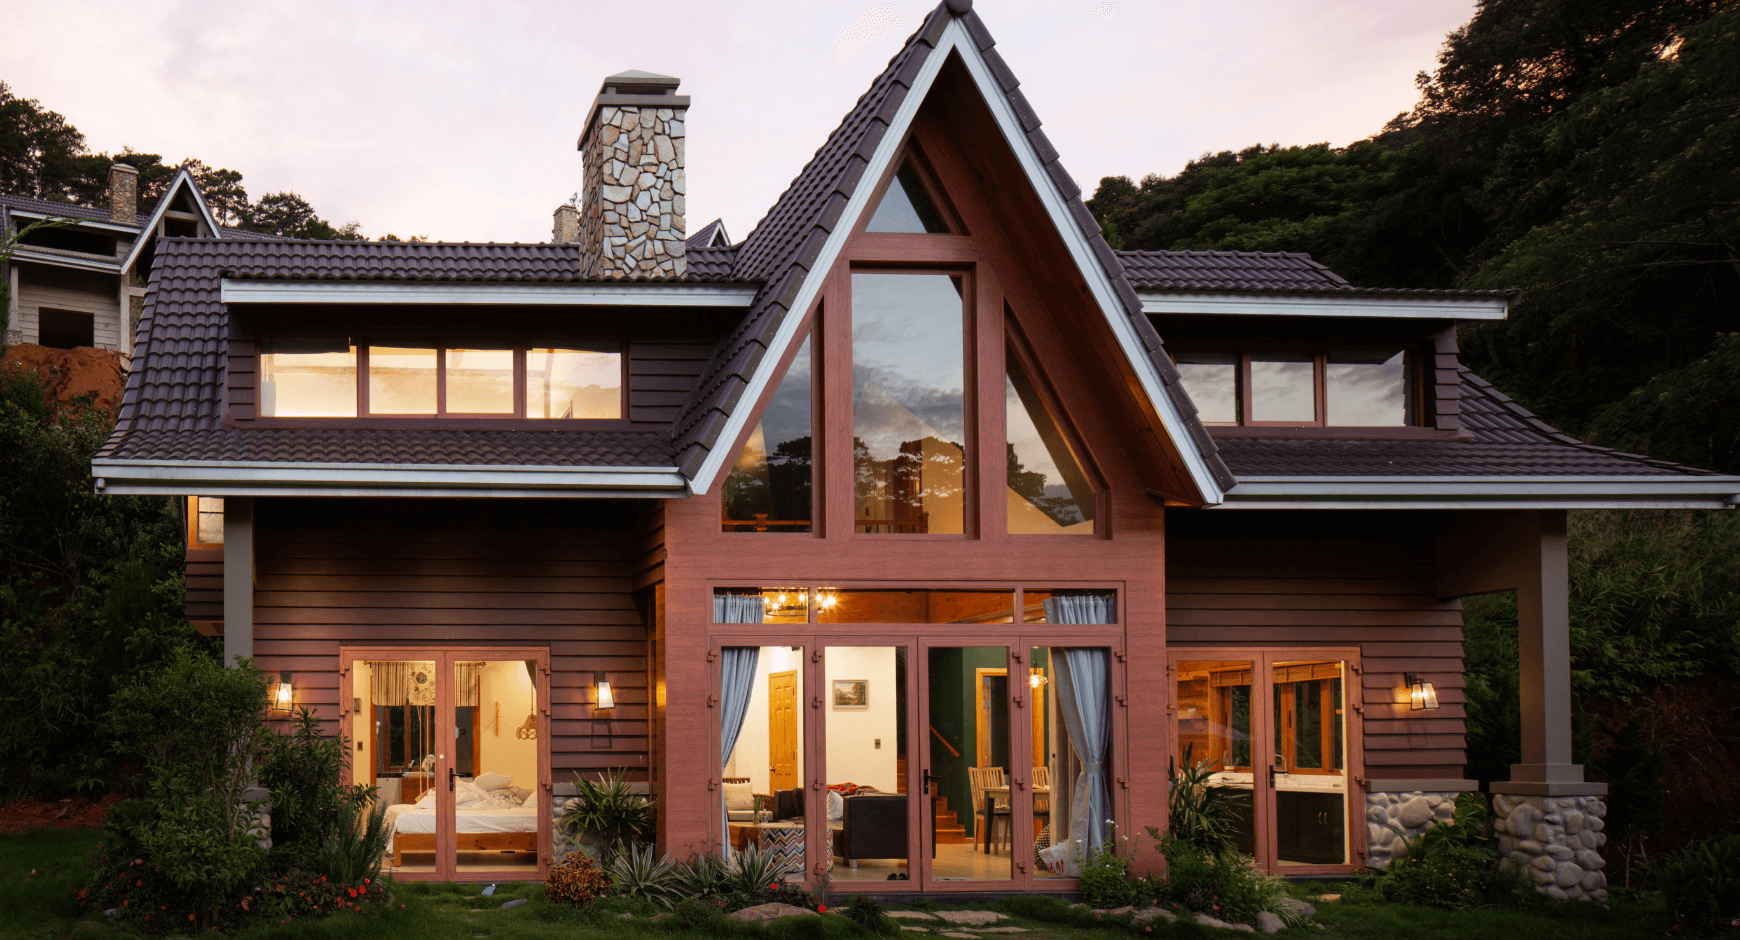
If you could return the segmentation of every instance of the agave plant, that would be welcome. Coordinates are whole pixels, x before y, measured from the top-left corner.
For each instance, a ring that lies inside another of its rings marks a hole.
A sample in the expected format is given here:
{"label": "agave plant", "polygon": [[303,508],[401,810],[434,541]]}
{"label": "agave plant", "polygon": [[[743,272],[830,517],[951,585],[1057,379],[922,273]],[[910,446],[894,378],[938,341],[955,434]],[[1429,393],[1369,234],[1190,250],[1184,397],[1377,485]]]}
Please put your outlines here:
{"label": "agave plant", "polygon": [[[687,897],[706,898],[722,897],[735,892],[737,882],[730,867],[718,854],[700,853],[687,860],[676,865],[676,880],[683,895]],[[768,884],[763,882],[761,888]]]}
{"label": "agave plant", "polygon": [[560,821],[563,828],[580,836],[594,838],[602,864],[607,867],[631,844],[652,841],[656,822],[655,807],[647,797],[632,788],[625,771],[619,771],[607,779],[602,773],[595,782],[575,774],[577,796],[569,801]]}
{"label": "agave plant", "polygon": [[752,897],[767,890],[770,886],[783,883],[787,878],[801,872],[801,864],[786,855],[759,846],[749,845],[734,854],[734,869],[729,876],[729,888],[741,894]]}
{"label": "agave plant", "polygon": [[[1248,814],[1250,794],[1241,789],[1213,785],[1211,781],[1217,759],[1212,757],[1192,763],[1192,747],[1186,746],[1182,771],[1169,770],[1169,835],[1214,856],[1237,850],[1235,839],[1240,821]],[[1150,828],[1150,835],[1159,835]]]}
{"label": "agave plant", "polygon": [[642,899],[668,909],[680,897],[687,893],[682,875],[682,866],[672,861],[669,856],[657,856],[652,844],[631,844],[606,867],[614,892],[624,896]]}

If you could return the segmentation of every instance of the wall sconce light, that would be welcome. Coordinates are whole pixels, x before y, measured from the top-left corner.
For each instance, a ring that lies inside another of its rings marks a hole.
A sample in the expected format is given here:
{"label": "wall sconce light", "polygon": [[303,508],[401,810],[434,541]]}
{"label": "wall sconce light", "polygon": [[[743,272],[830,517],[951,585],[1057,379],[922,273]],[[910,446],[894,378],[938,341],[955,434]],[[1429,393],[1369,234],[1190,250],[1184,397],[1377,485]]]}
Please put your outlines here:
{"label": "wall sconce light", "polygon": [[279,674],[279,679],[272,689],[270,696],[270,711],[288,716],[294,705],[293,673],[289,671],[284,671]]}
{"label": "wall sconce light", "polygon": [[594,675],[595,695],[594,711],[614,709],[615,705],[612,687],[604,671],[595,671]]}
{"label": "wall sconce light", "polygon": [[1410,696],[1410,710],[1428,710],[1440,708],[1434,686],[1431,682],[1422,681],[1417,673],[1404,673],[1404,683],[1408,687]]}

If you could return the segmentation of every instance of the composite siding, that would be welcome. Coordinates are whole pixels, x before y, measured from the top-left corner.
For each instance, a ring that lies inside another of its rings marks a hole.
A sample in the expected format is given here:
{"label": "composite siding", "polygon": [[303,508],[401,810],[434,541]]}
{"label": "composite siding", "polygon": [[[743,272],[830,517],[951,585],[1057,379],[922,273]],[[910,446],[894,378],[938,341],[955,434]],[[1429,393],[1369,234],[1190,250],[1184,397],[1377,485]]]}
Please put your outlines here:
{"label": "composite siding", "polygon": [[[1358,647],[1362,661],[1361,688],[1366,776],[1371,779],[1462,778],[1465,759],[1461,602],[1435,596],[1435,547],[1425,519],[1415,528],[1394,517],[1342,522],[1317,513],[1261,513],[1271,519],[1228,520],[1229,513],[1211,514],[1236,533],[1215,534],[1201,513],[1170,513],[1167,559],[1167,625],[1169,647]],[[1410,713],[1401,692],[1403,672],[1413,671],[1435,684],[1441,706],[1437,711]]]}
{"label": "composite siding", "polygon": [[115,276],[66,271],[41,265],[19,264],[19,288],[16,303],[17,318],[11,326],[22,331],[27,342],[37,342],[40,338],[40,311],[44,308],[90,314],[93,320],[93,345],[98,348],[117,350],[122,348],[118,289]]}
{"label": "composite siding", "polygon": [[[423,527],[403,524],[288,527],[285,510],[263,510],[256,534],[255,653],[261,669],[295,671],[298,700],[317,709],[330,732],[337,728],[339,646],[533,646],[551,650],[551,764],[554,781],[563,783],[572,772],[624,767],[640,772],[648,765],[647,629],[632,589],[632,533],[621,512],[605,513],[610,525],[525,527],[483,524],[441,527],[444,502],[430,500]],[[594,670],[607,670],[615,691],[616,709],[595,716],[589,703]],[[349,513],[352,500],[295,501],[317,520]],[[551,514],[553,508],[526,502],[516,506],[529,520]]]}
{"label": "composite siding", "polygon": [[220,622],[224,619],[223,600],[223,548],[188,548],[185,554],[186,617],[190,620]]}

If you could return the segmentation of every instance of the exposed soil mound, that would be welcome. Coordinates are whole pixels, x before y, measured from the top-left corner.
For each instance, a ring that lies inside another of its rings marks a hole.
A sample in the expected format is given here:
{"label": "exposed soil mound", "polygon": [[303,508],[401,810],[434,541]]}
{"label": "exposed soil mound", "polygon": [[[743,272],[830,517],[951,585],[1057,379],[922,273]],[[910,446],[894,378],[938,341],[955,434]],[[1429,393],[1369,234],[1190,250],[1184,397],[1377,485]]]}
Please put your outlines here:
{"label": "exposed soil mound", "polygon": [[0,834],[50,829],[101,828],[108,808],[123,799],[120,795],[111,793],[94,802],[79,796],[57,801],[47,801],[26,797],[0,807]]}
{"label": "exposed soil mound", "polygon": [[79,396],[95,392],[97,407],[112,412],[118,408],[124,387],[125,377],[121,354],[115,351],[86,347],[59,349],[27,344],[6,346],[0,356],[0,368],[24,368],[35,372],[44,382],[52,396],[59,402],[68,403]]}

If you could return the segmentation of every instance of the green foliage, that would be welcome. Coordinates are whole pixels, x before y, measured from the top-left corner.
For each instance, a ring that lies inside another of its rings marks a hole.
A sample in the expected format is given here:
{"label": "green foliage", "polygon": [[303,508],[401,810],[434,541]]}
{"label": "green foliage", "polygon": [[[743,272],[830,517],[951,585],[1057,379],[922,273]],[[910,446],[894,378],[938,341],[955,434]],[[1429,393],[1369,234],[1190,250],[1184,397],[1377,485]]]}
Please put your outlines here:
{"label": "green foliage", "polygon": [[1089,850],[1080,864],[1079,888],[1083,901],[1092,907],[1101,908],[1117,907],[1133,903],[1136,898],[1136,886],[1132,883],[1129,861],[1109,842]]}
{"label": "green foliage", "polygon": [[167,889],[178,893],[177,909],[188,909],[200,931],[217,923],[223,904],[264,869],[265,852],[258,843],[259,804],[245,798],[269,738],[264,719],[267,694],[262,676],[247,663],[228,669],[210,659],[181,649],[155,674],[117,691],[106,724],[115,751],[142,757],[154,813],[130,833],[148,870],[161,873]]}
{"label": "green foliage", "polygon": [[876,898],[866,895],[856,895],[848,899],[844,913],[851,920],[867,931],[875,934],[894,935],[899,933],[899,925],[886,915],[884,905]]}
{"label": "green foliage", "polygon": [[576,851],[570,853],[562,862],[552,867],[545,881],[544,899],[558,903],[565,903],[584,908],[609,891],[612,882],[595,864],[590,856],[584,852]]}
{"label": "green foliage", "polygon": [[330,827],[322,832],[310,868],[339,884],[348,885],[364,884],[378,878],[391,835],[384,826],[385,806],[374,800],[371,794],[364,794],[362,799],[339,799]]}
{"label": "green foliage", "polygon": [[686,928],[715,932],[723,932],[725,921],[722,906],[717,902],[696,897],[690,897],[677,902],[671,910],[678,924]]}
{"label": "green foliage", "polygon": [[[1211,785],[1215,757],[1192,763],[1193,747],[1188,745],[1184,751],[1181,771],[1169,768],[1168,831],[1172,837],[1189,843],[1206,853],[1217,855],[1235,850],[1235,838],[1240,821],[1248,811],[1250,796],[1248,791]],[[1148,834],[1157,840],[1162,837],[1155,827],[1148,827]]]}
{"label": "green foliage", "polygon": [[139,675],[153,673],[180,647],[211,648],[185,621],[180,515],[173,500],[160,497],[97,497],[92,490],[88,463],[112,427],[113,414],[96,408],[88,396],[70,403],[56,402],[33,370],[0,368],[0,643],[12,654],[0,659],[0,801],[22,792],[53,799],[75,788],[97,793],[109,786],[118,770],[98,724],[114,691]]}
{"label": "green foliage", "polygon": [[[274,853],[280,866],[307,865],[339,881],[356,882],[377,873],[387,837],[372,820],[385,808],[370,813],[374,789],[366,785],[342,786],[349,738],[321,734],[319,718],[305,707],[296,709],[290,734],[270,736],[259,772],[259,783],[271,791],[271,829]],[[372,869],[355,870],[370,863],[368,847],[378,841],[372,856]]]}
{"label": "green foliage", "polygon": [[1191,911],[1204,912],[1224,920],[1253,924],[1259,911],[1276,911],[1276,903],[1283,893],[1280,880],[1269,876],[1254,868],[1253,859],[1231,851],[1208,853],[1190,842],[1163,836],[1158,847],[1167,860],[1166,882],[1162,899]]}
{"label": "green foliage", "polygon": [[619,895],[638,899],[667,908],[682,894],[686,883],[685,873],[667,855],[660,858],[652,844],[641,843],[628,846],[604,867],[612,883],[614,892]]}
{"label": "green foliage", "polygon": [[728,883],[730,890],[745,898],[757,898],[770,892],[776,892],[790,877],[802,874],[802,864],[783,854],[754,844],[733,852],[729,867],[731,871]]}
{"label": "green foliage", "polygon": [[1460,910],[1531,899],[1535,896],[1520,855],[1513,858],[1513,864],[1498,865],[1500,856],[1490,808],[1483,793],[1471,792],[1458,794],[1453,824],[1434,825],[1409,843],[1407,855],[1396,859],[1378,875],[1378,887],[1384,898],[1401,903]]}
{"label": "green foliage", "polygon": [[319,217],[305,199],[292,192],[281,192],[263,195],[254,206],[250,207],[240,226],[250,231],[279,235],[292,238],[362,240],[357,223],[351,222],[337,228]]}
{"label": "green foliage", "polygon": [[1699,926],[1727,926],[1731,920],[1740,916],[1740,835],[1731,833],[1710,838],[1664,858],[1650,869],[1651,878],[1660,888],[1673,915]]}
{"label": "green foliage", "polygon": [[1719,334],[1705,356],[1684,366],[1659,373],[1621,399],[1598,410],[1589,425],[1589,440],[1595,444],[1730,473],[1740,472],[1740,333]]}
{"label": "green foliage", "polygon": [[574,779],[578,794],[569,803],[560,820],[560,826],[572,833],[595,840],[601,860],[608,866],[630,844],[653,841],[656,827],[656,808],[649,798],[635,791],[628,780],[626,771],[619,771],[608,778],[601,774],[595,782],[576,773]]}

